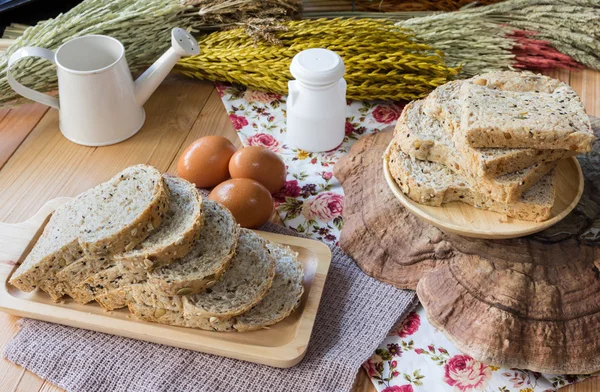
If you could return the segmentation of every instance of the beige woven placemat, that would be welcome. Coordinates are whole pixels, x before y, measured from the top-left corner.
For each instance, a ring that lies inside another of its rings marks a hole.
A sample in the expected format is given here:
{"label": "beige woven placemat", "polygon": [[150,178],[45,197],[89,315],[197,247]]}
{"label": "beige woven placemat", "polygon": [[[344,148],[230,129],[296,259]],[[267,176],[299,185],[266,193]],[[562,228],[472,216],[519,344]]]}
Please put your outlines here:
{"label": "beige woven placemat", "polygon": [[[262,391],[306,391],[325,392],[350,391],[361,364],[368,359],[396,322],[413,309],[417,301],[414,292],[395,289],[364,274],[339,248],[334,248],[333,258],[307,354],[303,361],[293,368],[281,369],[115,336],[29,319],[20,320],[21,329],[3,352],[8,360],[20,365],[70,392],[171,391],[175,392]],[[293,236],[292,230],[268,223],[263,229]]]}

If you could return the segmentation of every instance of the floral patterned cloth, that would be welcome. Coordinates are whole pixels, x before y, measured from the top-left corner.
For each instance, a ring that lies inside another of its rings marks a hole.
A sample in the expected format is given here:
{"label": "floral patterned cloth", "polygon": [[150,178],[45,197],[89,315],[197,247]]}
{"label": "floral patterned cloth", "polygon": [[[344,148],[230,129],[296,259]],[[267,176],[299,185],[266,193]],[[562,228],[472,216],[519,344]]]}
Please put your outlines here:
{"label": "floral patterned cloth", "polygon": [[[395,103],[348,101],[348,115],[344,142],[337,149],[323,153],[309,153],[295,148],[286,143],[286,98],[280,95],[254,91],[238,86],[216,85],[232,123],[244,145],[261,145],[282,156],[287,168],[287,179],[284,187],[275,197],[276,208],[286,226],[329,244],[337,244],[343,224],[343,188],[333,175],[333,168],[337,160],[349,151],[351,146],[361,135],[379,131],[395,123],[401,113],[403,104]],[[468,392],[474,391],[525,392],[555,391],[559,387],[582,380],[582,376],[555,376],[515,369],[504,369],[485,365],[466,355],[461,354],[443,335],[427,322],[423,308],[420,307],[392,331],[369,361],[364,366],[377,389],[386,392],[441,391]]]}
{"label": "floral patterned cloth", "polygon": [[444,335],[427,322],[424,309],[420,307],[397,326],[382,343],[371,358],[363,366],[379,391],[388,392],[448,391],[461,392],[481,391],[518,392],[556,391],[560,387],[583,380],[587,376],[544,375],[536,372],[516,369],[507,369],[486,365],[460,353]]}

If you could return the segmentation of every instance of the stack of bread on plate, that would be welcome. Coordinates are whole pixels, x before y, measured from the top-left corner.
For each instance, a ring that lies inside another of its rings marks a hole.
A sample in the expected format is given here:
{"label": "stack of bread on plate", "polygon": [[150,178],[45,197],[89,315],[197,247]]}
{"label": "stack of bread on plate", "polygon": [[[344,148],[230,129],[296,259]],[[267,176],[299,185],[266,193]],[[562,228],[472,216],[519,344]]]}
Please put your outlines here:
{"label": "stack of bread on plate", "polygon": [[240,228],[231,213],[217,202],[202,199],[194,185],[180,178],[163,175],[152,166],[138,165],[126,169],[107,182],[85,192],[55,211],[35,245],[11,277],[10,284],[29,293],[37,288],[47,293],[57,302],[67,295],[82,305],[95,301],[108,310],[126,307],[140,319],[173,325],[221,331],[248,331],[264,328],[285,318],[297,307],[303,292],[303,270],[296,253],[286,246],[267,241],[253,231]]}
{"label": "stack of bread on plate", "polygon": [[415,202],[433,206],[459,201],[521,220],[540,222],[549,219],[555,199],[557,164],[559,160],[590,151],[594,137],[589,118],[576,92],[566,84],[546,76],[529,73],[505,71],[485,74],[466,80],[454,81],[439,87],[423,100],[414,101],[406,106],[395,128],[394,137],[385,156],[391,174],[403,192]]}

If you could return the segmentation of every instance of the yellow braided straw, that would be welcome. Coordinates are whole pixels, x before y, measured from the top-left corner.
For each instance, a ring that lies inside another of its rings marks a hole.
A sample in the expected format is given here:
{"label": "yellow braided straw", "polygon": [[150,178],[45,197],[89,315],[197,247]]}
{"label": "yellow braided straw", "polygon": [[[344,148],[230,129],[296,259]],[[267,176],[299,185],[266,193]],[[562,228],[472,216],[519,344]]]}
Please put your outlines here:
{"label": "yellow braided straw", "polygon": [[302,50],[319,47],[333,50],[343,58],[347,71],[345,77],[348,84],[347,94],[348,98],[369,100],[374,99],[409,100],[421,98],[436,87],[455,77],[459,68],[450,68],[445,64],[441,53],[436,51],[431,46],[419,43],[408,30],[394,26],[392,22],[372,19],[321,19],[296,21],[284,23],[288,30],[276,33],[281,45],[277,45],[262,41],[256,43],[242,28],[209,34],[198,40],[202,51],[199,55],[182,59],[177,66],[182,73],[191,77],[216,81],[226,81],[242,84],[255,89],[287,94],[287,81],[292,79],[289,69],[292,58]]}

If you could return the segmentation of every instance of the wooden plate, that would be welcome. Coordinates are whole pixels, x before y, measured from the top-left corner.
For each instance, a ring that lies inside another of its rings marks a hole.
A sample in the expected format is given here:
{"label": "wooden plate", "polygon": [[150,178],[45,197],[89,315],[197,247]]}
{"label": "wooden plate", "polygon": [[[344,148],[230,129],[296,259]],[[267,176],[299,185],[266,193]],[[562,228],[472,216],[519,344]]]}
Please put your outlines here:
{"label": "wooden plate", "polygon": [[283,368],[294,366],[301,361],[306,352],[331,259],[331,252],[327,246],[318,241],[257,231],[259,235],[269,240],[288,245],[298,253],[305,270],[304,286],[305,291],[298,309],[284,320],[264,330],[242,333],[213,332],[158,324],[138,320],[125,309],[106,312],[98,304],[79,305],[65,298],[65,303],[53,303],[49,296],[39,291],[24,293],[9,284],[8,279],[18,262],[24,258],[40,235],[52,212],[70,198],[53,199],[45,204],[35,216],[24,222],[17,224],[0,223],[0,310],[11,314],[137,339],[258,363]]}
{"label": "wooden plate", "polygon": [[390,173],[387,161],[383,158],[384,174],[390,188],[399,201],[410,211],[422,219],[444,231],[464,236],[488,239],[505,239],[526,236],[543,230],[554,225],[568,215],[578,203],[583,193],[584,181],[582,170],[576,157],[560,160],[557,167],[556,201],[552,209],[550,219],[543,222],[531,222],[509,218],[507,222],[502,222],[503,215],[498,213],[476,208],[465,203],[455,202],[436,207],[420,204],[407,197],[400,189]]}

